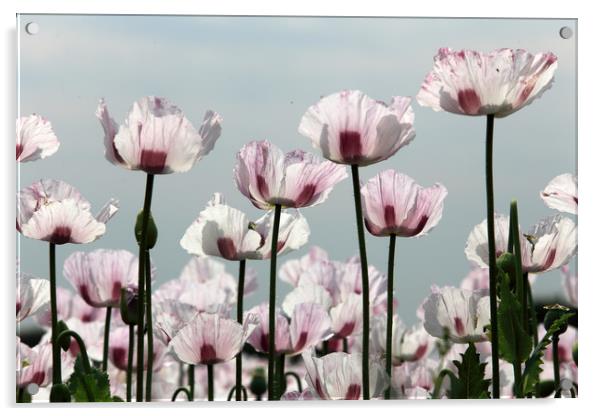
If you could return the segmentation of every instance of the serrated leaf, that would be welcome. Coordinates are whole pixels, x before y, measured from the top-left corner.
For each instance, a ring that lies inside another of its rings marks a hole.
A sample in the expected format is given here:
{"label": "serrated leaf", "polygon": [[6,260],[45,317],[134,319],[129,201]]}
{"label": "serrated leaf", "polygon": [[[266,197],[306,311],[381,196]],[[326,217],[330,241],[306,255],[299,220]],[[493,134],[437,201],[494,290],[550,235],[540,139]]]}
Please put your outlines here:
{"label": "serrated leaf", "polygon": [[67,385],[75,402],[109,402],[114,400],[111,396],[109,378],[107,374],[92,366],[89,372],[85,371],[82,362],[81,353],[76,359],[73,372],[68,381]]}
{"label": "serrated leaf", "polygon": [[529,358],[533,345],[532,339],[526,331],[521,322],[522,312],[522,307],[518,299],[510,290],[507,276],[504,274],[500,280],[500,303],[498,309],[499,352],[500,357],[508,362],[513,363],[517,361],[524,362]]}
{"label": "serrated leaf", "polygon": [[461,354],[462,362],[456,360],[452,361],[458,370],[458,375],[450,376],[451,386],[449,393],[449,397],[455,399],[478,399],[490,397],[488,389],[491,381],[490,379],[485,379],[485,363],[480,363],[480,358],[473,343],[470,343],[464,354]]}
{"label": "serrated leaf", "polygon": [[523,381],[523,391],[524,395],[536,393],[536,387],[539,380],[539,376],[542,371],[543,360],[542,359],[544,352],[547,347],[552,341],[552,336],[559,330],[561,326],[565,325],[572,316],[574,316],[574,313],[566,313],[556,320],[550,327],[544,336],[540,341],[527,361],[526,361],[522,377]]}

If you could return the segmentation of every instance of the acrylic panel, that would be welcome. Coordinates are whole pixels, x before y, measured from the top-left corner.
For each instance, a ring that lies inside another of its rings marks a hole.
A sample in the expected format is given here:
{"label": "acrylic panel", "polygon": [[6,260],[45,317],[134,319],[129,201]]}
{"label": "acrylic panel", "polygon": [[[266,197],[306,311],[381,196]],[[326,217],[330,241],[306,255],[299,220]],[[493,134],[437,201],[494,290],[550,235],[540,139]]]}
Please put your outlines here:
{"label": "acrylic panel", "polygon": [[149,401],[506,398],[573,397],[577,395],[577,21],[569,19],[490,19],[76,15],[18,15],[18,117],[16,125],[17,211],[17,401]]}

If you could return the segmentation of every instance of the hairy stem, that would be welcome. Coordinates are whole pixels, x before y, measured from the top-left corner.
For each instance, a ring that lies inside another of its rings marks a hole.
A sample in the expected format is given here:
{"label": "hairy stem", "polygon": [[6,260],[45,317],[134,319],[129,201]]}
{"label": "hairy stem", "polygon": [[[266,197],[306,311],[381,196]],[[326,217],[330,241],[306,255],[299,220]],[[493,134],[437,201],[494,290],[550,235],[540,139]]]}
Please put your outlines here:
{"label": "hairy stem", "polygon": [[[242,325],[243,323],[243,309],[244,293],[246,261],[244,259],[239,262],[239,275],[237,293],[237,322]],[[242,401],[242,357],[243,353],[241,348],[241,351],[237,354],[236,359],[236,383],[235,387],[236,395],[236,401]]]}
{"label": "hairy stem", "polygon": [[112,308],[107,306],[106,312],[104,332],[103,349],[103,356],[101,369],[105,372],[107,371],[108,360],[109,342],[111,320]]}
{"label": "hairy stem", "polygon": [[[386,334],[386,371],[389,378],[391,380],[392,362],[392,350],[393,304],[394,278],[395,250],[396,237],[393,233],[390,237],[389,245],[388,262],[387,287],[387,311]],[[389,386],[386,390],[384,396],[386,400],[389,400],[391,396],[391,387]]]}
{"label": "hairy stem", "polygon": [[486,139],[486,191],[487,213],[488,246],[489,256],[489,285],[491,328],[492,360],[492,398],[499,398],[500,393],[499,382],[499,354],[497,312],[497,274],[494,219],[494,199],[493,176],[493,138],[494,114],[487,115]]}
{"label": "hairy stem", "polygon": [[269,302],[269,351],[268,374],[268,400],[275,400],[276,383],[275,370],[275,343],[276,321],[276,277],[277,261],[278,239],[281,211],[281,205],[276,204],[275,208],[274,221],[272,231],[270,273]]}
{"label": "hairy stem", "polygon": [[362,343],[362,384],[363,400],[370,400],[369,363],[369,356],[370,334],[369,326],[370,316],[369,283],[368,267],[365,240],[363,219],[360,190],[359,171],[358,165],[351,165],[354,196],[355,209],[358,238],[360,256],[362,280],[362,296],[363,318]]}
{"label": "hairy stem", "polygon": [[139,243],[138,284],[138,290],[139,298],[137,314],[137,361],[136,370],[137,374],[136,381],[136,401],[140,402],[143,401],[144,365],[144,324],[145,320],[144,313],[145,270],[145,259],[147,232],[151,207],[154,178],[153,174],[147,174],[143,210],[141,235]]}

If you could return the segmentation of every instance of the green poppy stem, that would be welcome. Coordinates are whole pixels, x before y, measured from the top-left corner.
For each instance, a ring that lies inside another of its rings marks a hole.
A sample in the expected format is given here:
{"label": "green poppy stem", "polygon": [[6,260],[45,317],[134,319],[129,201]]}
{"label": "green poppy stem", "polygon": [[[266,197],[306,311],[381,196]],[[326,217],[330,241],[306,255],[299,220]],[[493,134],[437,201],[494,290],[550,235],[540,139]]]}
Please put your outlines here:
{"label": "green poppy stem", "polygon": [[149,250],[145,250],[145,289],[146,303],[145,307],[146,315],[147,337],[147,349],[148,351],[146,377],[145,394],[145,401],[150,402],[152,399],[152,382],[154,363],[154,346],[153,335],[152,312],[152,301],[151,278],[151,267]]}
{"label": "green poppy stem", "polygon": [[286,362],[286,358],[285,354],[280,354],[277,363],[276,368],[277,378],[276,382],[277,386],[276,397],[278,399],[285,393],[286,389],[286,381],[285,372]]}
{"label": "green poppy stem", "polygon": [[486,191],[487,213],[487,225],[489,260],[489,285],[490,305],[491,327],[492,361],[492,393],[493,398],[499,398],[500,394],[499,381],[499,342],[497,316],[497,275],[494,218],[494,198],[493,175],[493,146],[494,114],[487,114],[486,137]]}
{"label": "green poppy stem", "polygon": [[214,365],[212,364],[207,364],[207,395],[208,401],[214,401]]}
{"label": "green poppy stem", "polygon": [[64,337],[71,337],[75,339],[78,345],[79,349],[79,353],[82,357],[82,363],[85,373],[91,373],[91,368],[90,363],[85,344],[82,338],[75,331],[71,330],[65,330],[58,335],[57,340],[59,344]]}
{"label": "green poppy stem", "polygon": [[534,304],[532,295],[532,291],[530,283],[528,279],[528,274],[524,274],[523,279],[525,284],[529,313],[530,331],[533,338],[533,345],[538,345],[539,341],[537,326],[537,315]]}
{"label": "green poppy stem", "polygon": [[192,401],[191,398],[191,396],[189,390],[185,387],[179,387],[179,388],[175,390],[172,396],[171,400],[172,402],[176,401],[177,397],[180,394],[178,393],[184,392],[186,395],[188,401]]}
{"label": "green poppy stem", "polygon": [[[386,334],[386,371],[389,378],[391,380],[392,362],[392,350],[393,304],[394,278],[395,250],[396,237],[393,233],[389,240],[388,266],[387,283],[387,311]],[[388,401],[391,397],[391,388],[390,386],[385,391],[384,398]]]}
{"label": "green poppy stem", "polygon": [[127,326],[129,330],[128,351],[128,356],[126,378],[126,398],[127,402],[131,402],[132,398],[132,382],[133,362],[133,358],[135,337],[134,335],[135,325],[131,324]]}
{"label": "green poppy stem", "polygon": [[193,364],[189,364],[188,369],[188,373],[189,391],[191,399],[190,401],[194,401],[195,387],[195,367]]}
{"label": "green poppy stem", "polygon": [[154,174],[147,174],[143,210],[141,236],[139,243],[138,286],[138,290],[139,298],[137,314],[137,361],[136,370],[137,374],[136,381],[136,401],[140,402],[143,401],[144,365],[144,328],[145,319],[144,314],[145,272],[145,257],[147,233],[151,207],[154,178]]}
{"label": "green poppy stem", "polygon": [[58,384],[62,383],[60,349],[58,341],[58,318],[57,305],[56,282],[56,247],[54,243],[49,243],[49,267],[50,283],[51,329],[52,357],[52,376],[53,384]]}
{"label": "green poppy stem", "polygon": [[281,211],[281,205],[275,205],[274,222],[272,230],[270,273],[269,302],[269,350],[268,373],[268,400],[275,400],[276,383],[275,370],[275,361],[276,357],[275,346],[276,318],[276,277],[277,261],[278,239]]}
{"label": "green poppy stem", "polygon": [[[527,308],[527,300],[524,288],[524,280],[522,266],[522,250],[520,238],[517,200],[512,200],[510,207],[510,237],[508,238],[512,240],[512,251],[514,255],[516,295],[521,305],[521,315],[520,320],[523,327],[528,333]],[[517,351],[516,358],[513,363],[514,379],[514,390],[516,398],[524,398],[523,394],[521,370],[521,362]]]}
{"label": "green poppy stem", "polygon": [[[239,263],[239,275],[237,293],[237,322],[242,325],[243,323],[243,310],[244,292],[246,265],[246,260],[242,259]],[[236,401],[242,401],[242,357],[243,353],[242,350],[236,355],[236,383],[235,387],[236,395],[235,394]]]}
{"label": "green poppy stem", "polygon": [[553,355],[553,362],[554,380],[555,394],[555,398],[561,397],[560,393],[561,389],[560,382],[559,354],[559,334],[555,332],[552,337]]}
{"label": "green poppy stem", "polygon": [[362,343],[362,384],[363,400],[370,400],[369,361],[370,329],[369,331],[370,313],[369,286],[369,280],[364,228],[361,200],[360,190],[359,169],[358,165],[351,165],[353,188],[358,239],[360,256],[362,280],[362,296],[363,318]]}
{"label": "green poppy stem", "polygon": [[[301,379],[297,373],[293,371],[289,371],[289,372],[284,373],[284,376],[285,380],[290,376],[291,377],[293,377],[297,385],[298,392],[302,394],[303,390]],[[285,382],[285,386],[287,383]]]}
{"label": "green poppy stem", "polygon": [[104,329],[103,352],[103,356],[102,363],[101,367],[102,371],[107,372],[108,359],[109,343],[110,329],[111,321],[112,307],[108,306],[106,309],[105,325]]}

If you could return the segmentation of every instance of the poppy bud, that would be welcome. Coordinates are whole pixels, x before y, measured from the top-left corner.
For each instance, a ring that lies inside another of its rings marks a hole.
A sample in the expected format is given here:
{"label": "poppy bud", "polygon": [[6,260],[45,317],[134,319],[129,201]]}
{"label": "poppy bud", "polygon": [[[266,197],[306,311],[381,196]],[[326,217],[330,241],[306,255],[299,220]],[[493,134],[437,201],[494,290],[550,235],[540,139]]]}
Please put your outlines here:
{"label": "poppy bud", "polygon": [[[148,224],[147,229],[146,248],[151,249],[155,246],[158,236],[158,231],[151,212],[149,213]],[[142,236],[143,211],[141,210],[137,216],[135,227],[135,235],[137,243],[140,245]]]}
{"label": "poppy bud", "polygon": [[65,384],[59,383],[61,384],[54,384],[51,389],[50,394],[50,402],[71,402],[71,394],[68,388]]}
{"label": "poppy bud", "polygon": [[[71,337],[69,336],[65,336],[60,339],[59,340],[59,345],[61,349],[65,352],[69,350],[71,343]],[[69,329],[65,322],[61,320],[57,322],[57,337],[62,333],[69,330]]]}
{"label": "poppy bud", "polygon": [[137,312],[139,297],[138,299],[138,294],[132,291],[125,288],[121,288],[120,305],[120,310],[121,318],[124,323],[128,325],[135,325],[137,322]]}
{"label": "poppy bud", "polygon": [[251,381],[249,386],[251,391],[256,397],[260,397],[264,395],[267,390],[267,383],[266,376],[264,368],[259,367],[254,370]]}
{"label": "poppy bud", "polygon": [[554,380],[543,380],[536,384],[535,395],[538,398],[543,398],[551,396],[555,391],[555,384]]}
{"label": "poppy bud", "polygon": [[[560,318],[569,311],[569,309],[561,305],[556,304],[548,306],[543,307],[548,310],[547,311],[544,317],[544,327],[547,332],[554,323],[554,322]],[[557,332],[558,335],[563,333],[567,331],[568,325],[566,321],[560,328]]]}
{"label": "poppy bud", "polygon": [[[516,279],[515,258],[514,254],[508,252],[504,252],[497,258],[496,263],[497,267],[507,275],[509,279],[509,287],[512,291],[515,286]],[[504,274],[500,273],[499,272],[498,277],[500,277]]]}

